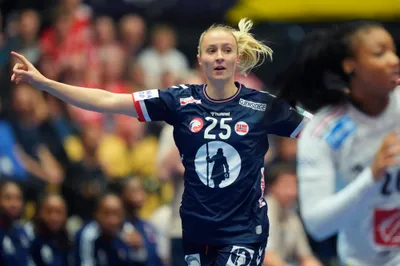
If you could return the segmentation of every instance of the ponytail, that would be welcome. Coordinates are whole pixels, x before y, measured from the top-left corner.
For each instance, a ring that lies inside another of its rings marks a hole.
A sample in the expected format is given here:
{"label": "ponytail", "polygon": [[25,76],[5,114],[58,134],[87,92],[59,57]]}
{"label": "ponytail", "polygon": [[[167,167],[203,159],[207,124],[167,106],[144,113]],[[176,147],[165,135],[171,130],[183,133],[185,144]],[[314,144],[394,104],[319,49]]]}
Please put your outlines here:
{"label": "ponytail", "polygon": [[297,50],[294,61],[289,67],[278,76],[275,82],[275,86],[278,91],[278,96],[283,98],[293,105],[301,105],[313,113],[324,106],[341,104],[346,101],[351,96],[350,79],[354,73],[346,73],[342,67],[343,59],[354,57],[353,43],[352,41],[355,34],[361,30],[373,27],[381,27],[380,23],[360,21],[354,22],[346,23],[335,28],[322,30],[316,30],[307,35]]}
{"label": "ponytail", "polygon": [[240,61],[238,65],[241,73],[245,74],[249,73],[252,69],[257,67],[264,63],[266,59],[270,58],[272,61],[272,56],[273,52],[271,48],[255,38],[250,32],[253,26],[253,22],[243,17],[238,24],[238,29],[233,28],[229,26],[223,25],[213,25],[202,34],[199,41],[198,54],[200,54],[200,45],[202,41],[205,34],[211,30],[220,29],[228,31],[232,33],[235,38],[237,45],[238,49],[238,53],[240,57]]}
{"label": "ponytail", "polygon": [[338,74],[336,70],[331,69],[331,57],[329,53],[329,47],[332,37],[332,32],[319,30],[307,35],[297,50],[294,61],[285,71],[278,75],[275,85],[278,91],[278,96],[288,101],[293,105],[301,105],[308,110],[314,112],[324,106],[338,104],[345,99],[344,89],[347,87],[347,83]]}

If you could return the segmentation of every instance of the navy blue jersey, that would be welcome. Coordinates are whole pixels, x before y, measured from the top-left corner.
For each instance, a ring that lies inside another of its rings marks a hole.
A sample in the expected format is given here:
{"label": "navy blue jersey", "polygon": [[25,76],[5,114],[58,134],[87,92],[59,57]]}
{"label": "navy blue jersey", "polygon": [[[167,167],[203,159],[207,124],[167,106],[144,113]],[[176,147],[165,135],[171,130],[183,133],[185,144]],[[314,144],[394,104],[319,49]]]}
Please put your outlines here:
{"label": "navy blue jersey", "polygon": [[147,253],[147,260],[146,265],[151,266],[162,266],[164,265],[157,251],[157,236],[155,228],[145,221],[140,219],[128,219],[124,224],[128,223],[132,225],[140,234],[143,238],[144,243]]}
{"label": "navy blue jersey", "polygon": [[119,237],[115,237],[111,240],[107,240],[101,237],[101,232],[97,222],[90,222],[77,232],[75,239],[74,252],[74,265],[79,266],[104,266],[108,265],[125,266],[142,266],[146,265],[138,253],[130,247]]}
{"label": "navy blue jersey", "polygon": [[185,188],[180,209],[184,238],[191,242],[215,245],[245,244],[265,241],[268,235],[269,227],[266,203],[263,198],[264,188],[263,168],[265,155],[268,149],[268,134],[290,137],[296,137],[302,128],[306,119],[300,112],[270,94],[247,88],[237,82],[238,92],[226,100],[212,100],[206,93],[206,85],[186,85],[174,86],[166,90],[149,90],[133,94],[134,105],[140,121],[165,121],[174,127],[174,139],[180,153],[185,170],[184,179]]}
{"label": "navy blue jersey", "polygon": [[30,265],[30,251],[29,253],[30,243],[27,235],[23,229],[17,225],[13,225],[12,227],[6,231],[0,227],[0,266],[25,266]]}
{"label": "navy blue jersey", "polygon": [[32,241],[30,249],[32,258],[36,266],[68,266],[69,264],[68,262],[69,254],[68,250],[62,250],[56,246],[52,240],[48,238],[41,237],[37,237]]}

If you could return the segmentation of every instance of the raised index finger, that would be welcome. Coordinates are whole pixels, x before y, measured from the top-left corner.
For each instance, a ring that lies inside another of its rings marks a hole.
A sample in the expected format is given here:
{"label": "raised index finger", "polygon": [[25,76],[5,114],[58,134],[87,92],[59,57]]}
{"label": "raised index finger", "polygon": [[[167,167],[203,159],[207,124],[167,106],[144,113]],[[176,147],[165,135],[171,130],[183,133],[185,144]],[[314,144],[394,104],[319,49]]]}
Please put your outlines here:
{"label": "raised index finger", "polygon": [[20,54],[13,51],[12,50],[11,55],[12,55],[20,60],[24,65],[28,66],[30,63],[24,56]]}

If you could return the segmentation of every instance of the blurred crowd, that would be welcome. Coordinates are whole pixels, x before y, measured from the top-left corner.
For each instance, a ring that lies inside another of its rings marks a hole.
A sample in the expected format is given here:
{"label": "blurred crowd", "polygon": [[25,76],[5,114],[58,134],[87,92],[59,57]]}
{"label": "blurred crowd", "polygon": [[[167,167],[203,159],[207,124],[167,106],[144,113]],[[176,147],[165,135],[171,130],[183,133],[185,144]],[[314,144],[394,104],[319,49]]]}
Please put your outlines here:
{"label": "blurred crowd", "polygon": [[[136,259],[145,265],[182,265],[181,230],[179,216],[179,206],[183,185],[183,171],[179,156],[173,141],[171,127],[163,123],[153,122],[145,124],[127,116],[103,114],[83,110],[64,103],[25,84],[13,85],[9,82],[11,68],[15,62],[10,59],[10,51],[20,52],[33,62],[46,77],[73,85],[98,88],[119,93],[131,93],[153,88],[165,89],[173,85],[189,83],[201,84],[205,80],[195,58],[188,58],[177,47],[178,37],[173,27],[165,24],[150,24],[137,14],[127,14],[116,20],[108,16],[94,14],[89,7],[76,0],[64,0],[51,12],[52,24],[43,28],[41,16],[33,9],[22,10],[7,20],[0,35],[0,138],[0,180],[11,180],[22,189],[23,199],[18,198],[18,190],[13,184],[5,183],[0,189],[0,228],[4,219],[19,220],[19,214],[14,217],[9,213],[21,211],[22,225],[32,242],[39,236],[63,231],[62,247],[68,249],[69,242],[76,250],[82,249],[82,243],[89,243],[96,238],[86,239],[88,232],[107,232],[114,236],[117,226],[123,224],[122,242],[136,251]],[[307,238],[297,214],[297,179],[294,168],[296,153],[296,141],[291,139],[271,138],[271,147],[265,159],[268,202],[272,202],[270,210],[271,230],[276,232],[269,241],[267,255],[272,260],[277,257],[299,265],[319,265],[305,262],[315,260],[313,252],[323,259],[331,259],[334,255],[334,242],[315,244]],[[258,90],[265,90],[263,81],[251,75],[235,77],[238,81]],[[14,198],[17,202],[12,212],[7,202]],[[94,231],[94,221],[100,226]]]}

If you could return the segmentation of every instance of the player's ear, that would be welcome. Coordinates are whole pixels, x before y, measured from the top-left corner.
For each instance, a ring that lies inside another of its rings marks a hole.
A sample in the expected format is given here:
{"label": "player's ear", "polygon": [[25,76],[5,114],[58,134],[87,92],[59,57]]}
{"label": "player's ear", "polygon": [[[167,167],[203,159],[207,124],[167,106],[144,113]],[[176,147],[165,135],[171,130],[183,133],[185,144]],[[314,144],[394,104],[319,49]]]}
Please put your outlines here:
{"label": "player's ear", "polygon": [[197,60],[199,65],[201,65],[201,61],[200,56],[201,55],[197,54]]}
{"label": "player's ear", "polygon": [[347,75],[351,75],[355,73],[354,72],[356,67],[356,61],[353,59],[349,58],[342,61],[342,67],[344,71]]}

